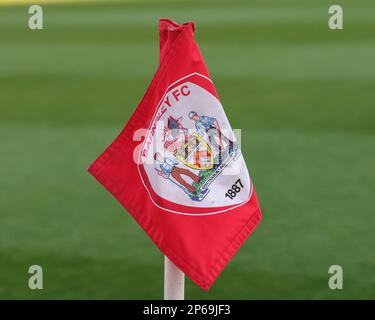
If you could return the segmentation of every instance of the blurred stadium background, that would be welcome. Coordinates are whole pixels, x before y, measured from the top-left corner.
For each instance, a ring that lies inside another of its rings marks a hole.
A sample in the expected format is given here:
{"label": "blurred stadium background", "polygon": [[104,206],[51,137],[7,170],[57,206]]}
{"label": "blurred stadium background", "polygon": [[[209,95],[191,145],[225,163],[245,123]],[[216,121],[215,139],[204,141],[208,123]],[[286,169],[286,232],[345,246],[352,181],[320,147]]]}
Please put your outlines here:
{"label": "blurred stadium background", "polygon": [[[343,1],[220,1],[61,1],[57,4],[49,1],[37,1],[44,9],[44,31],[30,31],[27,26],[29,1],[2,1],[0,10],[0,298],[109,299],[163,298],[163,256],[126,212],[86,171],[87,166],[118,134],[141,98],[157,67],[158,55],[157,20],[160,15],[180,21],[194,20],[197,26],[196,37],[233,127],[242,129],[242,149],[256,187],[264,216],[261,225],[233,259],[210,291],[205,293],[187,279],[186,298],[222,299],[305,298],[314,299],[375,298],[375,223],[374,219],[375,159],[375,4],[373,0]],[[327,25],[329,5],[338,3],[344,7],[344,31],[330,31]],[[344,291],[331,291],[328,287],[328,267],[335,263],[344,268]],[[28,290],[28,266],[39,263],[44,269],[44,290]]]}

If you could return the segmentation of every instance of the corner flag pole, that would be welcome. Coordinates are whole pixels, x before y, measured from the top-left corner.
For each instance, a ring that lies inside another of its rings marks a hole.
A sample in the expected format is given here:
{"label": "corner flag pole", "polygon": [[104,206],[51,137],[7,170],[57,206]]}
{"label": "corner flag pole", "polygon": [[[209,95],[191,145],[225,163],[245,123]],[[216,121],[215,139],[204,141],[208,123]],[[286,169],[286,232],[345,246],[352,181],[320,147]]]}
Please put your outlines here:
{"label": "corner flag pole", "polygon": [[184,300],[184,273],[179,269],[165,256],[164,259],[164,300]]}

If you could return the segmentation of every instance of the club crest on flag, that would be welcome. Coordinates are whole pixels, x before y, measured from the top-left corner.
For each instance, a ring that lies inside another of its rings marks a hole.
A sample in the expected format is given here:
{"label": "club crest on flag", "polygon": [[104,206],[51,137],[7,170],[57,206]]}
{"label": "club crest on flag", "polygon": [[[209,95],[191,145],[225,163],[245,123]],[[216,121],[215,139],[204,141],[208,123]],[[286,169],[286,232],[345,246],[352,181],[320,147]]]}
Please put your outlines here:
{"label": "club crest on flag", "polygon": [[[192,74],[172,84],[165,93],[155,113],[140,153],[139,172],[151,198],[155,204],[169,211],[178,213],[201,214],[210,214],[224,212],[247,201],[251,194],[251,182],[237,142],[213,87],[211,80],[199,74]],[[229,197],[226,191],[239,179],[243,182],[241,192],[234,197]]]}

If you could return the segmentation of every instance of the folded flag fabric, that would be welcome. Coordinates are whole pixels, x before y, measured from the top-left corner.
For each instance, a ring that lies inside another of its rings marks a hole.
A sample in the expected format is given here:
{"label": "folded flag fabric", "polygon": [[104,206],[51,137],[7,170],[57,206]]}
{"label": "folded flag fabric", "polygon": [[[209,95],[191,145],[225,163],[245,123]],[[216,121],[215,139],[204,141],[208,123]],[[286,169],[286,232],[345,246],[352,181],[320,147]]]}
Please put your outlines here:
{"label": "folded flag fabric", "polygon": [[205,290],[209,289],[225,266],[259,223],[261,218],[261,213],[256,195],[240,148],[225,114],[199,49],[194,39],[194,24],[190,22],[180,25],[168,19],[159,19],[160,52],[158,69],[143,98],[123,130],[115,140],[91,165],[88,170],[122,205],[134,218],[163,253],[193,281]]}

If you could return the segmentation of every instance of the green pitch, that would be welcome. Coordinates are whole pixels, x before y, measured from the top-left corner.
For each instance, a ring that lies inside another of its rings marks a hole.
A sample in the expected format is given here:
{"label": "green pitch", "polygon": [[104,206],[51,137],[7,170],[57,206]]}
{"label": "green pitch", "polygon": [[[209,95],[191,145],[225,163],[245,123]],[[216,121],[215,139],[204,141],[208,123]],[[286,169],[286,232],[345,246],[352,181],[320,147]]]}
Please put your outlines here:
{"label": "green pitch", "polygon": [[[344,9],[344,31],[330,31],[327,26],[329,1],[273,1],[259,1],[155,1],[88,4],[44,5],[44,31],[30,31],[27,27],[27,5],[0,8],[0,298],[112,298],[116,299],[163,298],[163,257],[144,233],[113,197],[86,172],[87,166],[118,134],[141,98],[158,65],[157,18],[162,15],[182,22],[193,18],[197,25],[196,36],[232,126],[242,129],[242,150],[255,185],[264,216],[261,224],[224,271],[210,291],[206,294],[188,280],[186,297],[212,299],[312,298],[316,299],[375,298],[375,220],[374,201],[375,179],[375,35],[374,0],[340,1]],[[336,263],[344,268],[344,289],[338,292],[328,289],[328,267]],[[40,264],[44,271],[44,290],[31,291],[27,286],[29,265]]]}

